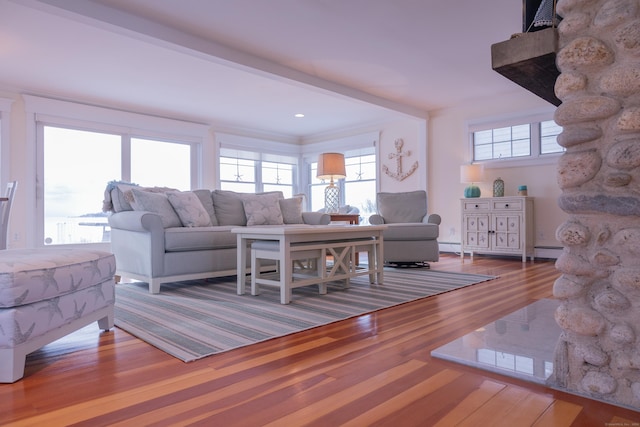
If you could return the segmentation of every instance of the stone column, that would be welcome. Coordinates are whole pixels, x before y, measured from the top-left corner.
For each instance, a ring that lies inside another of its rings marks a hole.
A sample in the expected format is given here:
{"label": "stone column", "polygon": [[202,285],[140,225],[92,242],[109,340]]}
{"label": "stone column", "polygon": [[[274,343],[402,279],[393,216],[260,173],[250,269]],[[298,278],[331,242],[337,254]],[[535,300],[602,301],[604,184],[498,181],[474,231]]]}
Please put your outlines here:
{"label": "stone column", "polygon": [[556,264],[562,275],[554,284],[554,295],[561,303],[554,317],[563,331],[556,351],[554,369],[550,384],[579,394],[625,406],[640,408],[640,0],[558,0],[557,11],[564,18],[559,27],[559,49],[556,62],[561,73],[556,82],[555,91],[562,103],[556,111],[555,121],[564,128],[557,141],[567,149],[558,164],[557,178],[562,191],[559,204],[570,216],[557,230],[557,239],[566,247]]}

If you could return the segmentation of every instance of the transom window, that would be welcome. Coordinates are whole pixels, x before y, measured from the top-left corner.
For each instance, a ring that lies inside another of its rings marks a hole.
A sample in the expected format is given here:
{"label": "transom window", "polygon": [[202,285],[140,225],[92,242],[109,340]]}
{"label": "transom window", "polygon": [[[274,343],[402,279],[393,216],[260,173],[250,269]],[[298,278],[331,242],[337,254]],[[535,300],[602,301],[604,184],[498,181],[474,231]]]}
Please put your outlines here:
{"label": "transom window", "polygon": [[557,137],[563,130],[552,120],[547,120],[528,123],[480,129],[476,125],[471,133],[473,153],[473,161],[503,160],[510,159],[538,158],[544,155],[564,152],[564,148],[557,144]]}

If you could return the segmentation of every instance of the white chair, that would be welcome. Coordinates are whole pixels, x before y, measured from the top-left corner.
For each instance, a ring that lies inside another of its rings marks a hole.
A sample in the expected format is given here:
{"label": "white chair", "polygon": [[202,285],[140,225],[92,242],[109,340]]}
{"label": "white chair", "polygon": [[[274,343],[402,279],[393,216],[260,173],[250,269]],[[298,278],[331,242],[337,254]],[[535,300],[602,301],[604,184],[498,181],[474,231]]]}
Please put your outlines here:
{"label": "white chair", "polygon": [[9,219],[11,211],[11,207],[17,185],[17,181],[12,181],[7,184],[7,189],[5,197],[0,197],[0,250],[3,250],[7,248],[8,236],[8,227]]}

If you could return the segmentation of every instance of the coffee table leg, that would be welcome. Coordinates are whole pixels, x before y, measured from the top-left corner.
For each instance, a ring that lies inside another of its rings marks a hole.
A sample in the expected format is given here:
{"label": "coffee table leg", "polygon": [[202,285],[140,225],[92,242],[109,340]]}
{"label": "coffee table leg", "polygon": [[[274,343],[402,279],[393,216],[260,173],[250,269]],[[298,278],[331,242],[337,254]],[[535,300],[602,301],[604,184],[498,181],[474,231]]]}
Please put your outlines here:
{"label": "coffee table leg", "polygon": [[242,296],[245,292],[245,285],[246,277],[245,279],[246,253],[246,241],[239,233],[237,236],[237,294]]}

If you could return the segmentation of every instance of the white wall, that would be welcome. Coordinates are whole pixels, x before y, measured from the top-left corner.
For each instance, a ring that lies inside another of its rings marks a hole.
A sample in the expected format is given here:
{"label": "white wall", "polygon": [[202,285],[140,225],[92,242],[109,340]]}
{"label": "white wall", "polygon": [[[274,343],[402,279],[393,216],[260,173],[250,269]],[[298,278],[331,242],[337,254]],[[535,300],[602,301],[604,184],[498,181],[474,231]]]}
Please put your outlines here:
{"label": "white wall", "polygon": [[[390,123],[386,123],[381,132],[378,153],[379,190],[385,192],[397,192],[410,191],[427,188],[427,176],[428,166],[427,149],[428,145],[426,132],[427,126],[426,120],[408,118]],[[397,173],[397,164],[395,158],[389,158],[389,154],[396,154],[395,140],[402,139],[404,144],[401,151],[406,154],[402,157],[402,172],[406,174],[414,163],[418,161],[418,167],[412,174],[401,180],[395,179],[383,172],[383,166],[387,167],[391,174]]]}
{"label": "white wall", "polygon": [[[459,166],[469,162],[469,142],[467,130],[469,122],[539,113],[542,109],[553,111],[554,106],[522,89],[512,93],[467,103],[463,106],[431,112],[429,124],[429,187],[429,211],[440,214],[442,218],[440,241],[457,243],[461,241],[460,230],[460,203],[466,184],[460,183]],[[486,182],[479,184],[483,196],[492,196],[492,183],[495,178],[500,177],[505,181],[505,195],[516,195],[518,185],[528,185],[528,195],[534,197],[535,246],[560,246],[555,237],[555,230],[568,217],[556,204],[561,192],[556,182],[556,164],[485,169]]]}

